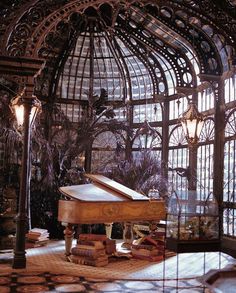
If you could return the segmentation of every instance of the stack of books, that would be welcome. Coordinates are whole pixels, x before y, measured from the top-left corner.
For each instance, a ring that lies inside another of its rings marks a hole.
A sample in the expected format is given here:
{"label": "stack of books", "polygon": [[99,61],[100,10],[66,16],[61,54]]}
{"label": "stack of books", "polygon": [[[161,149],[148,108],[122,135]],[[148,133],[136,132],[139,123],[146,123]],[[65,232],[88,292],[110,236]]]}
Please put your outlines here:
{"label": "stack of books", "polygon": [[103,241],[104,247],[105,245],[106,254],[110,256],[114,255],[115,254],[117,250],[116,249],[116,241],[115,239],[111,239],[107,238],[107,239]]}
{"label": "stack of books", "polygon": [[100,267],[105,266],[108,264],[108,255],[106,252],[106,244],[105,244],[108,238],[104,235],[92,234],[80,234],[76,246],[72,247],[70,259],[74,263],[85,265]]}
{"label": "stack of books", "polygon": [[150,261],[161,261],[164,259],[165,239],[165,235],[161,232],[156,231],[156,232],[150,234],[133,241],[132,245],[131,246],[131,253],[134,258],[142,259]]}
{"label": "stack of books", "polygon": [[161,248],[163,249],[163,253],[165,256],[165,258],[168,258],[176,255],[176,252],[167,249],[166,248],[164,252],[165,240],[165,233],[164,229],[162,229],[158,228],[158,230],[151,233],[151,238],[155,241],[156,241],[159,246],[159,248]]}
{"label": "stack of books", "polygon": [[49,234],[47,229],[38,228],[34,228],[30,230],[29,230],[27,234],[26,235],[26,248],[28,248],[39,247],[47,244],[49,240]]}
{"label": "stack of books", "polygon": [[152,240],[156,241],[158,245],[164,246],[165,240],[165,232],[163,231],[157,230],[152,232],[151,231],[150,235],[149,235]]}

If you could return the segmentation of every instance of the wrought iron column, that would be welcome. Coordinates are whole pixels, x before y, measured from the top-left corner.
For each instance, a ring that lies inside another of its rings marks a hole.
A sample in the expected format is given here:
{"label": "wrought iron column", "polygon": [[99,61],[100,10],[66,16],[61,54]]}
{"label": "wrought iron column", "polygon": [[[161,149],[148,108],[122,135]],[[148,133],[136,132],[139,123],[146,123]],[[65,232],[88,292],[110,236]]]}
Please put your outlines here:
{"label": "wrought iron column", "polygon": [[31,135],[30,122],[31,102],[33,101],[25,99],[24,117],[23,136],[23,145],[22,164],[21,171],[20,190],[18,210],[18,213],[16,217],[16,236],[14,254],[13,263],[12,267],[17,269],[26,267],[26,260],[25,241],[25,237],[27,226],[28,217],[27,214],[27,207],[29,192],[29,176],[30,164],[29,160],[30,140]]}

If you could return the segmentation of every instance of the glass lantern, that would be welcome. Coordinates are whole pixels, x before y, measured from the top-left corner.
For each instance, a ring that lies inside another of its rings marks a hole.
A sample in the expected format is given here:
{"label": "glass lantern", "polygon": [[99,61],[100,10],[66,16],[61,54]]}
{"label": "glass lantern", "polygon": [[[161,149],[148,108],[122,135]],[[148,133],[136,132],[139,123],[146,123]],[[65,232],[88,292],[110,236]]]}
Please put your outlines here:
{"label": "glass lantern", "polygon": [[189,190],[181,193],[173,192],[169,200],[167,211],[166,232],[166,248],[178,252],[188,252],[219,251],[219,247],[220,243],[219,238],[219,216],[218,205],[212,193],[205,196],[195,191]]}

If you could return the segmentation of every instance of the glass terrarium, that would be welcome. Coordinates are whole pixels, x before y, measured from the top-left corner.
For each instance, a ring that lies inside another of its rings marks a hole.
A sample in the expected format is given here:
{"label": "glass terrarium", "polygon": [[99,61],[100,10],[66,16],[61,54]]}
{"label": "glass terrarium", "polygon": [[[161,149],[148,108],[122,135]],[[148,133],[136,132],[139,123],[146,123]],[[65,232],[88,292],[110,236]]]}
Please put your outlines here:
{"label": "glass terrarium", "polygon": [[219,218],[218,205],[212,193],[204,195],[196,191],[189,191],[183,192],[173,192],[169,200],[167,212],[166,233],[166,247],[177,252],[219,251]]}

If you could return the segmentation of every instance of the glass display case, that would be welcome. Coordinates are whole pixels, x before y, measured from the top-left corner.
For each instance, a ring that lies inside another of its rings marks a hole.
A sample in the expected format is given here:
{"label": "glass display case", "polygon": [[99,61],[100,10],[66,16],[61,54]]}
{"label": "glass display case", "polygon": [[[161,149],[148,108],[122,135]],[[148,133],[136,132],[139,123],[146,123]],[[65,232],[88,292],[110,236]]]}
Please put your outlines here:
{"label": "glass display case", "polygon": [[219,251],[220,246],[219,235],[219,216],[218,205],[212,193],[204,195],[195,191],[180,192],[182,193],[173,192],[168,202],[166,228],[166,248],[178,252],[188,252]]}

